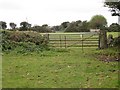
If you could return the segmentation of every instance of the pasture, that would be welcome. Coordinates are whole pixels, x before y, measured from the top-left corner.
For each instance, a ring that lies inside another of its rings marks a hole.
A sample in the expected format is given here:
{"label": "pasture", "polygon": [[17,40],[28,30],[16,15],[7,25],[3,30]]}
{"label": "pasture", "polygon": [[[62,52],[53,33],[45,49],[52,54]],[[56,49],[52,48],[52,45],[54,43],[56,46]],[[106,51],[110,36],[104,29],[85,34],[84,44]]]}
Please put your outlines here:
{"label": "pasture", "polygon": [[112,34],[114,38],[120,36],[120,32],[107,32],[107,35]]}
{"label": "pasture", "polygon": [[15,50],[8,53],[7,52],[2,54],[2,87],[5,88],[117,88],[119,87],[118,78],[118,70],[119,72],[118,66],[118,62],[116,61],[104,61],[106,60],[101,61],[100,56],[102,55],[113,56],[118,54],[117,50],[116,48],[112,48],[103,50],[97,50],[97,47],[92,48],[94,47],[88,48],[90,47],[85,47],[83,52],[81,47],[77,48],[50,48],[50,50],[45,50],[38,53],[36,52],[30,52],[22,54],[21,53],[17,53]]}
{"label": "pasture", "polygon": [[14,54],[16,53],[12,52],[9,54],[5,54],[3,55],[3,59],[2,66],[3,64],[2,80],[3,80],[2,84],[3,88],[117,88],[118,86],[118,62],[105,62],[101,61],[97,58],[95,58],[96,54],[100,51],[96,51],[95,48],[85,48],[84,50],[84,54],[81,50],[81,48],[77,48],[71,49],[73,48],[69,49],[57,49],[48,51],[44,51],[40,53],[33,53],[26,55],[18,54]]}

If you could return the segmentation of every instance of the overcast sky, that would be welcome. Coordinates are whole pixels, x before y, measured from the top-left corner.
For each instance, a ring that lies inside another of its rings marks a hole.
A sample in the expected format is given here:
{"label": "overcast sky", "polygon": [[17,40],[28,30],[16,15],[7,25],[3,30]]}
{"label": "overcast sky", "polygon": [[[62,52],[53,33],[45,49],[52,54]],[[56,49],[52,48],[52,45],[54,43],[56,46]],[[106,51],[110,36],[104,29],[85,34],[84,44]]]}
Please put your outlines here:
{"label": "overcast sky", "polygon": [[51,26],[56,25],[60,25],[62,22],[67,21],[72,22],[70,21],[83,20],[81,21],[85,20],[89,21],[90,20],[92,16],[97,15],[103,15],[107,20],[109,26],[112,23],[117,23],[118,20],[116,19],[119,17],[113,17],[112,18],[111,13],[107,7],[103,7],[104,5],[104,0],[0,0],[0,21],[6,21],[7,23],[12,22],[13,22],[19,25],[19,23],[23,21],[27,21],[33,25],[38,25],[47,24]]}

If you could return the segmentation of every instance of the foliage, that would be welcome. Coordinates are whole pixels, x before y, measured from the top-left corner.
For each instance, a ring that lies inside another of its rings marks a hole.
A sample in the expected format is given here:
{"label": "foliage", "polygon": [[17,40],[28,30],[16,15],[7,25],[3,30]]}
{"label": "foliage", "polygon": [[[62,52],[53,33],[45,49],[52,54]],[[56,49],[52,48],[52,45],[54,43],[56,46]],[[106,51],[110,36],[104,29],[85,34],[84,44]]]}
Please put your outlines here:
{"label": "foliage", "polygon": [[89,26],[89,22],[85,21],[77,20],[78,21],[68,22],[68,21],[61,23],[61,25],[54,26],[53,25],[52,30],[56,31],[67,32],[89,32],[90,30]]}
{"label": "foliage", "polygon": [[113,45],[115,46],[118,46],[120,49],[120,36],[115,38],[114,39]]}
{"label": "foliage", "polygon": [[95,28],[100,29],[107,26],[107,21],[105,17],[101,15],[96,15],[92,17],[90,21],[90,27],[94,29],[97,29]]}
{"label": "foliage", "polygon": [[[62,22],[61,25],[54,26],[50,27],[52,26],[48,26],[48,24],[44,24],[41,26],[37,25],[33,26],[29,23],[25,21],[24,21],[20,23],[20,27],[16,28],[17,25],[15,23],[11,22],[10,25],[11,28],[13,28],[9,30],[14,31],[34,31],[42,33],[53,32],[57,31],[64,32],[89,32],[90,31],[90,27],[89,26],[91,22],[78,20],[77,21],[69,22],[70,21]],[[101,26],[98,22],[97,27]],[[6,27],[3,28],[6,28],[7,26],[6,24]],[[105,27],[100,27],[103,28]],[[5,22],[4,25],[5,26]],[[103,26],[105,26],[104,24]],[[97,18],[100,19],[98,21],[101,19]]]}
{"label": "foliage", "polygon": [[60,26],[58,24],[57,26],[53,26],[51,29],[55,32],[56,31],[60,31]]}
{"label": "foliage", "polygon": [[120,11],[119,13],[120,9],[120,1],[118,0],[114,0],[116,1],[112,2],[109,0],[105,0],[104,4],[105,6],[106,7],[111,8],[112,16],[120,16]]}
{"label": "foliage", "polygon": [[42,27],[46,27],[45,28],[49,26],[47,24],[43,24]]}
{"label": "foliage", "polygon": [[32,25],[25,21],[21,22],[20,24],[21,28],[20,26],[20,31],[27,31],[31,26]]}
{"label": "foliage", "polygon": [[15,23],[11,22],[10,25],[11,28],[14,29],[15,29],[17,25]]}
{"label": "foliage", "polygon": [[25,49],[30,49],[31,51],[35,51],[37,48],[38,50],[36,51],[39,51],[39,49],[43,48],[47,48],[47,44],[48,42],[47,37],[43,36],[42,37],[39,33],[27,32],[20,32],[16,31],[18,32],[8,31],[10,32],[6,31],[3,31],[1,32],[2,36],[2,51],[11,50],[16,49],[14,48],[23,47],[21,48],[25,51],[28,51]]}
{"label": "foliage", "polygon": [[119,32],[120,30],[120,25],[116,23],[113,23],[108,27],[108,31],[111,32]]}
{"label": "foliage", "polygon": [[31,30],[34,31],[44,33],[48,32],[52,32],[52,31],[49,27],[45,25],[41,26],[35,25],[37,26],[32,27]]}
{"label": "foliage", "polygon": [[111,43],[112,47],[120,47],[120,37],[119,32],[109,32],[107,33],[108,35],[108,44],[109,42],[109,38],[111,38]]}
{"label": "foliage", "polygon": [[89,23],[87,21],[83,21],[83,22],[79,20],[78,21],[70,23],[69,25],[65,30],[65,32],[89,32],[90,31],[89,28]]}
{"label": "foliage", "polygon": [[7,28],[6,22],[2,21],[0,21],[0,28],[5,29]]}
{"label": "foliage", "polygon": [[61,31],[65,31],[65,30],[70,24],[71,23],[67,21],[62,23],[61,23],[60,27]]}
{"label": "foliage", "polygon": [[70,24],[65,30],[65,32],[78,32],[77,25],[76,27],[75,22],[74,22],[70,23]]}
{"label": "foliage", "polygon": [[89,22],[85,21],[83,21],[81,26],[81,24],[78,24],[79,28],[78,26],[80,32],[89,32],[90,30],[89,26]]}

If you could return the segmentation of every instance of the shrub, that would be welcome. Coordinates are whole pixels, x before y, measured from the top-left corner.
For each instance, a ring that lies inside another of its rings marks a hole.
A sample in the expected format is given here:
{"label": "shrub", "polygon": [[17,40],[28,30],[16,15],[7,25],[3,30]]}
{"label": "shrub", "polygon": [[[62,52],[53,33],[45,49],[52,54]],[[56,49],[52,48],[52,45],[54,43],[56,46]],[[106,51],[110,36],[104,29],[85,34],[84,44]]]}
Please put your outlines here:
{"label": "shrub", "polygon": [[120,25],[116,23],[112,23],[108,28],[108,31],[111,32],[119,32],[120,28]]}
{"label": "shrub", "polygon": [[1,43],[2,47],[2,51],[14,50],[14,49],[18,48],[22,50],[23,51],[31,51],[29,52],[34,51],[39,51],[39,50],[41,51],[43,49],[48,48],[48,39],[47,41],[46,37],[42,36],[38,33],[34,32],[30,32],[16,31],[1,31],[2,37],[2,41]]}
{"label": "shrub", "polygon": [[116,46],[120,47],[120,36],[115,38],[114,39],[113,45]]}
{"label": "shrub", "polygon": [[112,46],[113,44],[114,38],[113,40],[113,35],[111,34],[108,35],[108,41],[107,39],[108,46]]}

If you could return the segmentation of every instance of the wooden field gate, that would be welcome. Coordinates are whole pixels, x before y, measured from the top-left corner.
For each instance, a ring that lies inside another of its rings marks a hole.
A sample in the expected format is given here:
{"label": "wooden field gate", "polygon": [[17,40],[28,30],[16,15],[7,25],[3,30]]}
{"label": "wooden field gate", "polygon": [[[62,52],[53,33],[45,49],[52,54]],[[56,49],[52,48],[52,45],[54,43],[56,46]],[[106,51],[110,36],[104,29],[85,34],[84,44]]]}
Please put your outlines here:
{"label": "wooden field gate", "polygon": [[61,47],[59,48],[65,47],[63,48],[72,47],[98,47],[99,41],[99,33],[97,32],[83,32],[79,33],[43,33],[42,35],[46,36],[46,39],[47,37],[49,44],[48,42],[49,46],[54,47]]}

